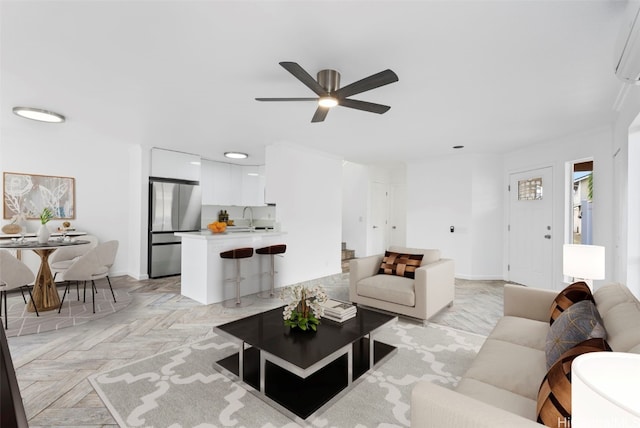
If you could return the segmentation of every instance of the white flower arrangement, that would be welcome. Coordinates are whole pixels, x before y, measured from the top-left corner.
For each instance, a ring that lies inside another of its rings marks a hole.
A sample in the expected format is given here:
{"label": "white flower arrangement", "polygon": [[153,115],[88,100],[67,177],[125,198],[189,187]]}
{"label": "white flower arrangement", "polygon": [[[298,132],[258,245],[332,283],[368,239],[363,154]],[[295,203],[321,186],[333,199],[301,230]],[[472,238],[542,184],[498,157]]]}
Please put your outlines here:
{"label": "white flower arrangement", "polygon": [[285,325],[294,328],[299,328],[302,330],[312,330],[316,332],[319,321],[324,314],[324,309],[322,304],[327,301],[328,297],[322,286],[318,285],[308,288],[300,285],[285,288],[281,295],[281,299],[290,301],[283,311],[283,317]]}
{"label": "white flower arrangement", "polygon": [[10,220],[10,224],[14,224],[21,223],[27,220],[27,216],[26,213],[19,213],[21,214],[16,214],[12,216]]}

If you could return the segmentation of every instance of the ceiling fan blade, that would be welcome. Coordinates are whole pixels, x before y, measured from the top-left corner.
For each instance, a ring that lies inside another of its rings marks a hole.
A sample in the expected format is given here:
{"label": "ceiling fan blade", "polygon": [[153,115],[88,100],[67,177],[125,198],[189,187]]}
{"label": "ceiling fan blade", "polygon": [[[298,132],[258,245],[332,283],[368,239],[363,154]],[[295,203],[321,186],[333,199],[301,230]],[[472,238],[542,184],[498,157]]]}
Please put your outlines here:
{"label": "ceiling fan blade", "polygon": [[318,102],[318,98],[255,98],[255,100],[260,101],[314,101]]}
{"label": "ceiling fan blade", "polygon": [[308,87],[315,93],[320,96],[327,95],[327,91],[310,75],[304,70],[301,66],[294,62],[280,62],[279,64],[293,75],[304,84]]}
{"label": "ceiling fan blade", "polygon": [[319,106],[316,110],[311,122],[313,123],[320,122],[324,121],[329,111],[329,107],[323,107]]}
{"label": "ceiling fan blade", "polygon": [[344,98],[379,87],[398,81],[398,77],[394,72],[389,69],[383,71],[365,78],[341,88],[336,91],[335,94],[338,98]]}
{"label": "ceiling fan blade", "polygon": [[371,112],[375,113],[382,114],[389,110],[391,106],[389,106],[357,100],[349,99],[342,99],[338,101],[340,106],[351,108]]}

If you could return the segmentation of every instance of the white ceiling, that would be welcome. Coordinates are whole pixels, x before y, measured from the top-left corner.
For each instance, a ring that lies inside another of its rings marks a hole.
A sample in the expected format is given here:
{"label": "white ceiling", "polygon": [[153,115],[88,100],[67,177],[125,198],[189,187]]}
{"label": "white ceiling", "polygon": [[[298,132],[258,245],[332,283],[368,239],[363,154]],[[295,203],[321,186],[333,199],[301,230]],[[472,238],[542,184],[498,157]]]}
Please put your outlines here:
{"label": "white ceiling", "polygon": [[[238,150],[250,153],[249,163],[262,163],[265,145],[287,141],[332,153],[356,162],[374,163],[425,158],[430,155],[451,153],[453,145],[463,144],[467,153],[497,153],[611,124],[614,114],[612,107],[621,85],[612,72],[614,46],[626,1],[618,1],[328,1],[1,1],[1,64],[0,101],[1,125],[5,131],[33,125],[11,113],[12,106],[25,105],[53,110],[68,116],[66,124],[49,126],[76,127],[120,141],[201,154],[205,158],[221,160],[223,151]],[[393,107],[382,116],[341,107],[332,110],[324,123],[310,124],[315,108],[313,103],[259,103],[253,97],[310,97],[313,93],[277,64],[281,61],[296,61],[312,75],[324,67],[340,70],[343,86],[389,67],[399,75],[399,82],[352,97]]]}

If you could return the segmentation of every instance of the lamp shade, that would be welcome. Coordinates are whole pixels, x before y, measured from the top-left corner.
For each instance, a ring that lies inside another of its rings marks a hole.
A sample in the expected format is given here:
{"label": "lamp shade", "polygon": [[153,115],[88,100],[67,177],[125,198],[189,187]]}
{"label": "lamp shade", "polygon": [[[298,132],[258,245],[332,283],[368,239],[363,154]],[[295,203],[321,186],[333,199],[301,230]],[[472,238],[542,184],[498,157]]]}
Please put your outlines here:
{"label": "lamp shade", "polygon": [[587,279],[592,280],[605,278],[605,246],[585,245],[565,244],[563,247],[563,274],[575,278]]}
{"label": "lamp shade", "polygon": [[572,407],[571,426],[582,428],[615,428],[640,427],[640,354],[616,352],[593,352],[578,356],[572,363]]}

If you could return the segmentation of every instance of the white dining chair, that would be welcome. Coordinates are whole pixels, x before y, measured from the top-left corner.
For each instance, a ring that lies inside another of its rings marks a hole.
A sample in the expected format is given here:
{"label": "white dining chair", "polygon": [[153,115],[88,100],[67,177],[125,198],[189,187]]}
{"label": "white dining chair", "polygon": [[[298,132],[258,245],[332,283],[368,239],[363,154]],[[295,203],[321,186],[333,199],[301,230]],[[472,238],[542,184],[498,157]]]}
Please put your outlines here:
{"label": "white dining chair", "polygon": [[103,266],[107,268],[107,273],[106,278],[108,282],[112,295],[115,303],[116,299],[108,273],[115,261],[115,259],[119,245],[119,241],[115,240],[111,240],[98,245],[98,257],[100,262]]}
{"label": "white dining chair", "polygon": [[113,264],[118,245],[118,241],[108,241],[100,244],[85,254],[81,256],[74,262],[69,267],[64,274],[65,275],[66,285],[58,312],[60,313],[67,293],[69,289],[70,281],[83,281],[84,293],[83,301],[86,301],[86,285],[87,281],[91,281],[91,290],[93,310],[95,314],[95,294],[98,292],[94,281],[103,278],[107,278],[115,303],[115,296],[108,276],[109,268]]}
{"label": "white dining chair", "polygon": [[[2,315],[2,300],[4,297],[4,308],[5,328],[8,329],[8,318],[7,295],[7,291],[18,288],[22,291],[26,287],[32,300],[33,298],[29,284],[35,280],[35,276],[31,270],[20,260],[19,260],[6,250],[0,250],[0,315]],[[37,317],[40,315],[34,305]],[[23,298],[26,304],[26,299],[23,292]]]}
{"label": "white dining chair", "polygon": [[[81,256],[98,245],[98,238],[92,235],[83,235],[76,239],[89,241],[88,244],[65,247],[60,248],[51,254],[49,261],[50,268],[53,275],[53,279],[54,283],[59,273],[65,282],[64,273],[69,267],[75,261]],[[79,293],[78,284],[76,281],[77,298],[79,301]]]}

